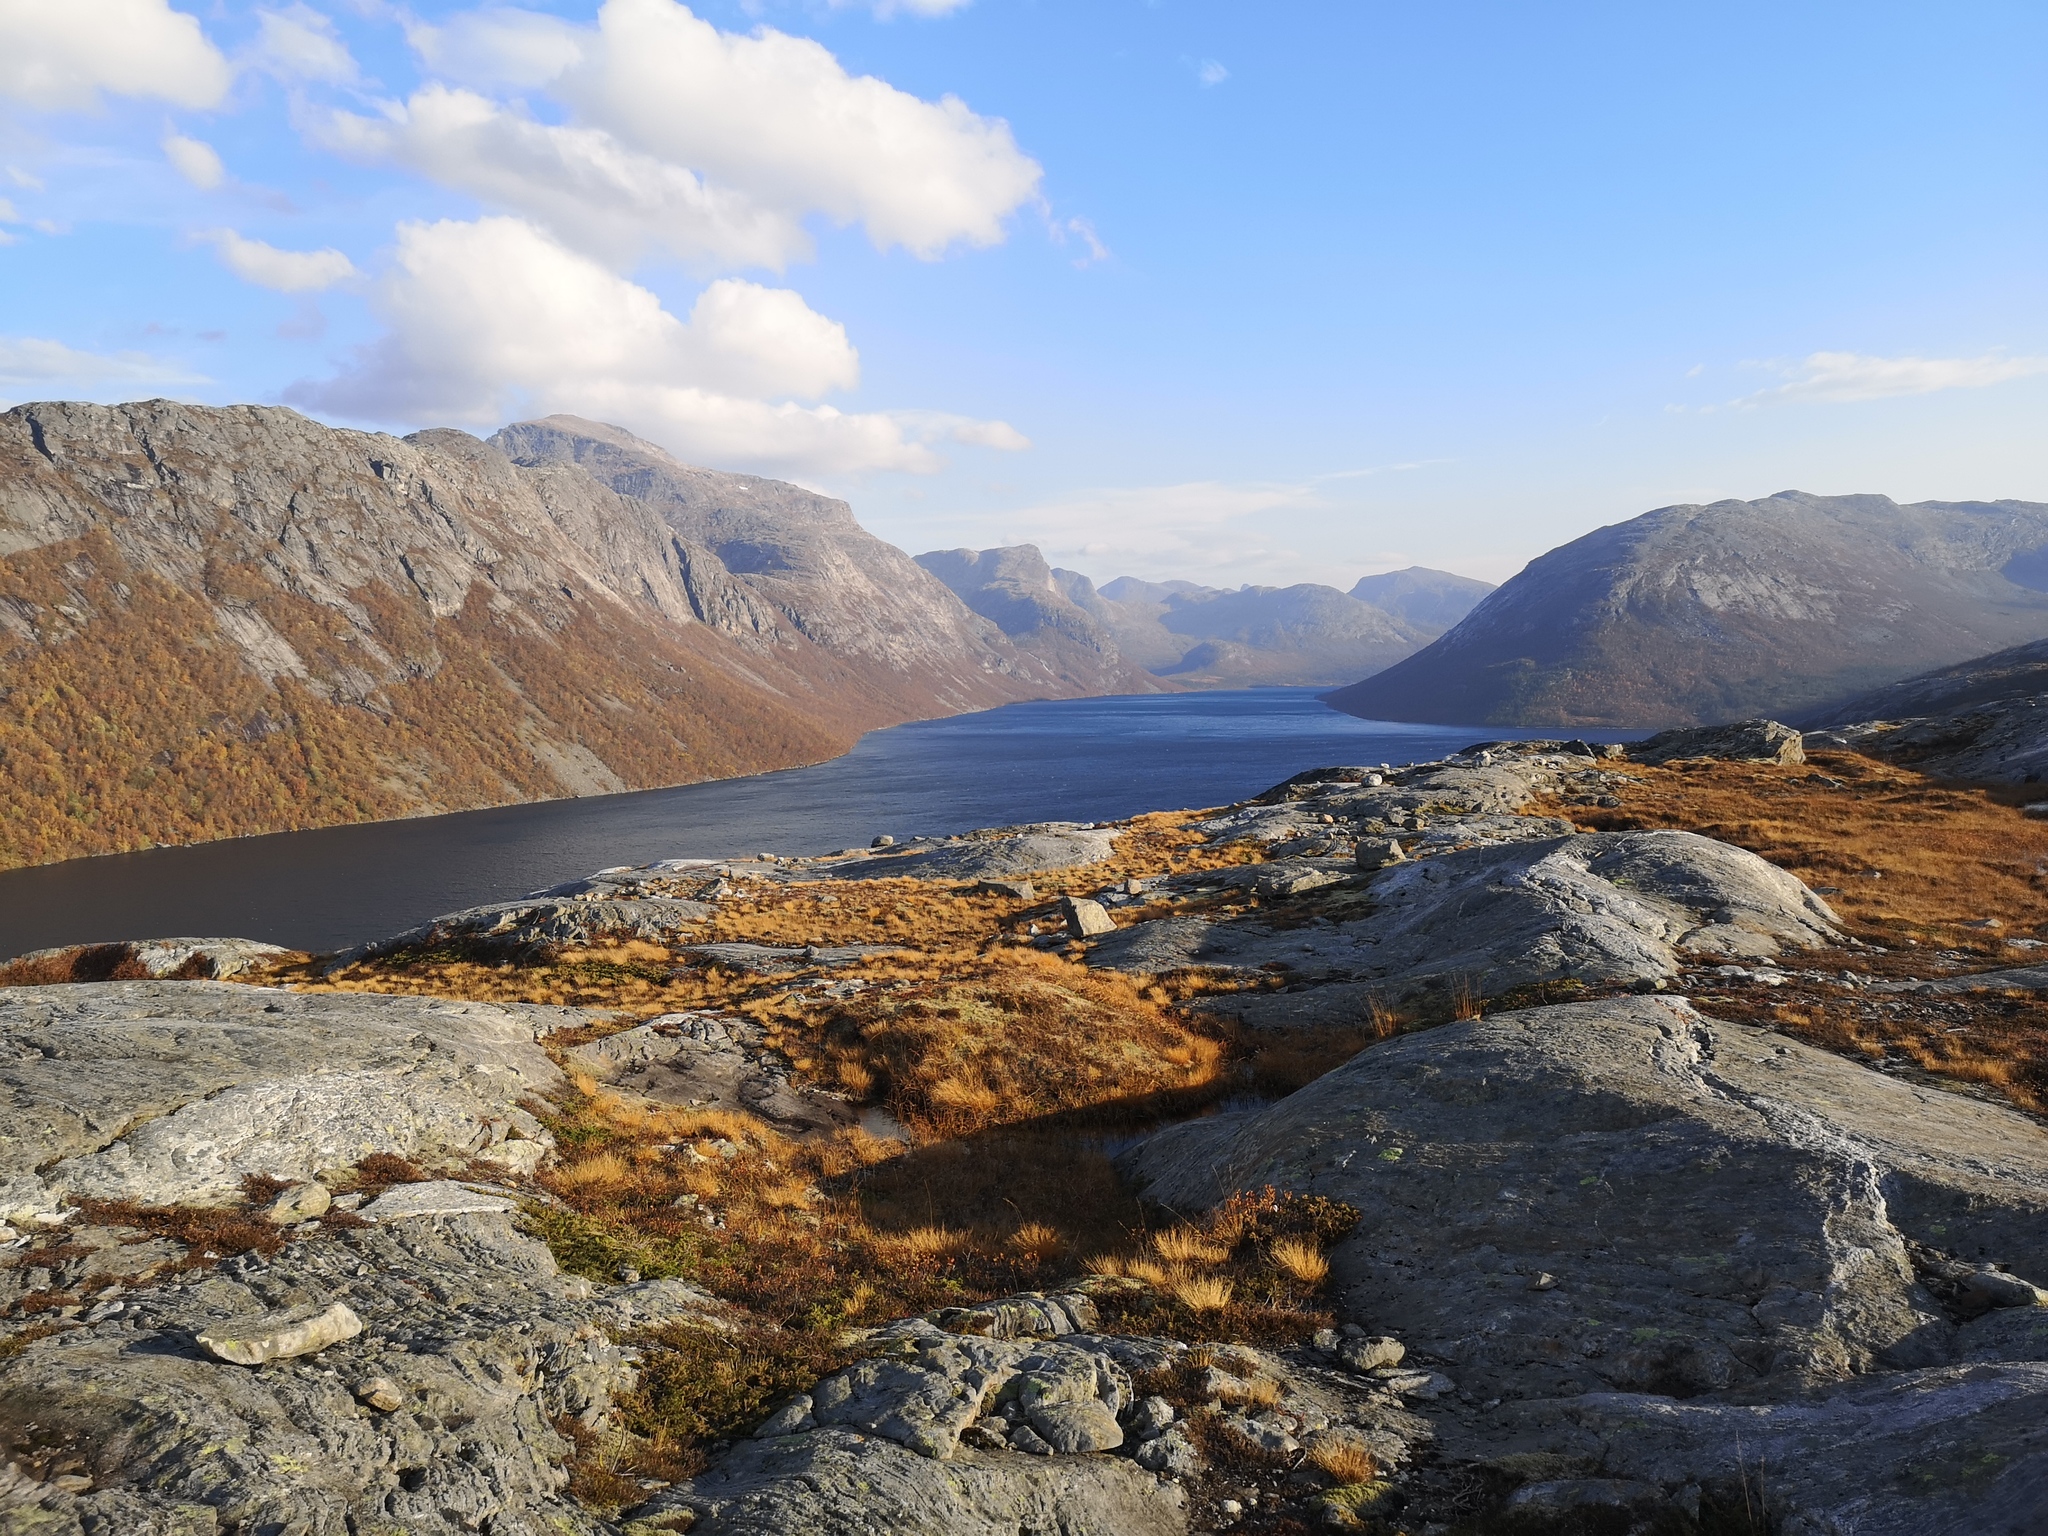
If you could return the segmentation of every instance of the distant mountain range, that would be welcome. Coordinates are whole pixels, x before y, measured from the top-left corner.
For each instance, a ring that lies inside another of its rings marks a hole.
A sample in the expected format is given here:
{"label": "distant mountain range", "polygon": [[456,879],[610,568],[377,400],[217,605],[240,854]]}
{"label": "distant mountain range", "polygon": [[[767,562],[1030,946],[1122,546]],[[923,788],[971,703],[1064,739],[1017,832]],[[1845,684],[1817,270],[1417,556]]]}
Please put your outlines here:
{"label": "distant mountain range", "polygon": [[1662,726],[1717,722],[1759,715],[1793,717],[1850,694],[2048,634],[2048,505],[2015,501],[1899,504],[1881,496],[1824,497],[1789,491],[1762,500],[1667,507],[1588,534],[1534,560],[1427,648],[1327,697],[1334,706],[1361,717],[1421,722],[1540,726]]}
{"label": "distant mountain range", "polygon": [[1152,583],[1124,576],[1097,588],[1086,575],[1049,566],[1036,546],[1023,545],[989,550],[958,549],[920,554],[918,563],[940,579],[973,611],[993,621],[1020,650],[1073,675],[1093,667],[1104,691],[1155,689],[1162,678],[1175,687],[1209,688],[1267,684],[1322,685],[1347,681],[1407,657],[1451,626],[1493,588],[1474,579],[1418,568],[1363,579],[1349,594],[1321,584],[1220,589],[1183,581]]}

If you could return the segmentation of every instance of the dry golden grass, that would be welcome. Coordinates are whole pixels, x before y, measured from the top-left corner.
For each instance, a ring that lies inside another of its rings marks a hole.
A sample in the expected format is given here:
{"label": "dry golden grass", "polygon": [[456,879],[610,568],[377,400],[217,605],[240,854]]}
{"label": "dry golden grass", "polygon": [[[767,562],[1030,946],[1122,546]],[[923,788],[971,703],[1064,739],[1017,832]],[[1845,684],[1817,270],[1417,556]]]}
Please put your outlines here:
{"label": "dry golden grass", "polygon": [[1351,1435],[1326,1434],[1318,1440],[1309,1453],[1310,1462],[1338,1485],[1349,1486],[1368,1484],[1380,1477],[1380,1468],[1376,1458],[1365,1442]]}
{"label": "dry golden grass", "polygon": [[1197,1230],[1187,1227],[1176,1227],[1153,1234],[1153,1245],[1159,1256],[1170,1263],[1214,1265],[1226,1261],[1230,1255],[1230,1249]]}
{"label": "dry golden grass", "polygon": [[1219,1312],[1230,1305],[1235,1289],[1232,1281],[1225,1277],[1210,1275],[1184,1275],[1171,1280],[1167,1288],[1172,1298],[1193,1313]]}
{"label": "dry golden grass", "polygon": [[1303,1239],[1290,1237],[1274,1241],[1270,1251],[1274,1263],[1294,1279],[1305,1285],[1313,1287],[1319,1286],[1327,1279],[1330,1269],[1329,1261],[1318,1248]]}

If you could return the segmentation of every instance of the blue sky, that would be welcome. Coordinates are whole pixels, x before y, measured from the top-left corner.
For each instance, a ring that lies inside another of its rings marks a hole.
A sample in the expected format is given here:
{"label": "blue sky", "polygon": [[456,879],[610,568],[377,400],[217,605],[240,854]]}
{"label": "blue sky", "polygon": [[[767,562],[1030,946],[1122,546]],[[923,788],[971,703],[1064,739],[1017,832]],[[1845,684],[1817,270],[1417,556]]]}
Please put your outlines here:
{"label": "blue sky", "polygon": [[2037,5],[1422,5],[1104,0],[557,0],[489,7],[365,0],[0,0],[0,397],[288,402],[329,422],[401,430],[566,410],[621,422],[699,463],[778,474],[848,496],[866,525],[911,550],[1029,540],[1088,575],[1339,584],[1414,561],[1500,580],[1555,543],[1658,505],[1779,491],[2048,500],[2048,326],[2044,326],[2048,11]]}

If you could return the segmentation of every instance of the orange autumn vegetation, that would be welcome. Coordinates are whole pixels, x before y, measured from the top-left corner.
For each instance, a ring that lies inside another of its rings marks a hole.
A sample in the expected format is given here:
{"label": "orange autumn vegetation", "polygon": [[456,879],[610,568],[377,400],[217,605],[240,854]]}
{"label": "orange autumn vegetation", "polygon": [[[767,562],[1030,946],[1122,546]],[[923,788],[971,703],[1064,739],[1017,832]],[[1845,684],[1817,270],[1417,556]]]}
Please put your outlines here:
{"label": "orange autumn vegetation", "polygon": [[[605,598],[569,593],[550,597],[558,611],[494,609],[479,587],[457,614],[437,619],[422,603],[373,584],[353,591],[367,634],[337,610],[281,590],[261,568],[215,561],[206,566],[203,598],[130,566],[103,532],[0,558],[0,867],[200,840],[514,802],[604,787],[672,785],[819,760],[844,750],[861,731],[919,709],[916,683],[818,650],[737,659],[732,642],[702,626],[657,623]],[[264,682],[218,626],[215,605],[269,627],[304,663]]]}

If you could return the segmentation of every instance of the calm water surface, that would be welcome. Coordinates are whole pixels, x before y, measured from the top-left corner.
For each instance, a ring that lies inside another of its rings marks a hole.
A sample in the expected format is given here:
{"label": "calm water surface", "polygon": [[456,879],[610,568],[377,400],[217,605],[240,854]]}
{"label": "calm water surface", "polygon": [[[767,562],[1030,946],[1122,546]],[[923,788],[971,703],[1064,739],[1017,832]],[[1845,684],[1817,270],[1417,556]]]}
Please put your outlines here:
{"label": "calm water surface", "polygon": [[161,849],[0,873],[0,956],[58,944],[179,935],[242,936],[323,952],[400,930],[443,912],[498,900],[614,865],[753,852],[806,854],[865,844],[877,834],[934,835],[1036,820],[1102,821],[1150,811],[1239,801],[1311,766],[1428,760],[1503,733],[1496,728],[1419,726],[1358,720],[1325,707],[1312,689],[1267,689],[1027,703],[871,733],[843,758],[811,767],[683,787]]}

